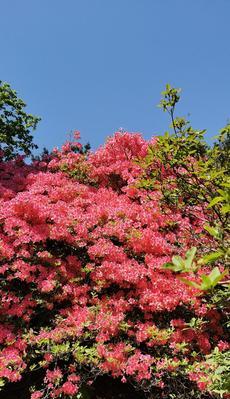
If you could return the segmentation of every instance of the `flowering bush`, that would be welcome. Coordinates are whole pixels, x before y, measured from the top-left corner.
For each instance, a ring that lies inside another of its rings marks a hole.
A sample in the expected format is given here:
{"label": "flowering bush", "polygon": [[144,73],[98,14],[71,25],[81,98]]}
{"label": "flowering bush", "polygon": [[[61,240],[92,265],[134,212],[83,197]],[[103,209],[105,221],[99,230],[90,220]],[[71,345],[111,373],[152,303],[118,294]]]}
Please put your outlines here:
{"label": "flowering bush", "polygon": [[[149,143],[138,134],[118,132],[93,154],[82,151],[78,141],[68,144],[50,156],[27,165],[20,158],[0,164],[0,257],[0,293],[1,297],[0,318],[0,379],[2,386],[19,381],[26,375],[31,375],[31,398],[82,398],[81,386],[91,384],[99,375],[107,375],[137,384],[139,389],[155,397],[182,397],[199,396],[204,392],[212,397],[218,365],[212,360],[211,354],[224,355],[229,348],[226,329],[226,308],[216,306],[209,298],[209,293],[199,288],[202,276],[208,276],[213,268],[208,264],[197,265],[196,274],[191,267],[179,273],[166,265],[176,258],[184,259],[191,247],[196,247],[199,255],[214,245],[214,238],[204,227],[211,217],[215,220],[215,212],[198,203],[172,206],[164,201],[162,189],[159,184],[150,189],[140,183],[146,170],[144,166],[149,148],[157,144],[156,138]],[[161,169],[166,177],[170,176],[170,169]],[[38,372],[40,377],[33,380],[33,375]],[[220,272],[224,268],[219,264]]]}

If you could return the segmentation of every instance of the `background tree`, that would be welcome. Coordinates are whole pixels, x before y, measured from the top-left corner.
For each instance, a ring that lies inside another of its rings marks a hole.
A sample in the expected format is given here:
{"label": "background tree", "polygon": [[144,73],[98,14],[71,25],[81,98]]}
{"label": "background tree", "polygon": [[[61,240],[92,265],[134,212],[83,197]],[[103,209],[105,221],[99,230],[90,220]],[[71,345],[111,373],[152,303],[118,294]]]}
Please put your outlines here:
{"label": "background tree", "polygon": [[4,156],[6,159],[10,159],[16,156],[17,154],[22,153],[26,154],[27,156],[31,154],[31,150],[38,147],[33,142],[33,137],[30,131],[35,129],[40,118],[27,113],[25,110],[26,105],[24,101],[18,97],[16,91],[12,89],[10,85],[7,83],[0,81],[0,149],[4,151]]}

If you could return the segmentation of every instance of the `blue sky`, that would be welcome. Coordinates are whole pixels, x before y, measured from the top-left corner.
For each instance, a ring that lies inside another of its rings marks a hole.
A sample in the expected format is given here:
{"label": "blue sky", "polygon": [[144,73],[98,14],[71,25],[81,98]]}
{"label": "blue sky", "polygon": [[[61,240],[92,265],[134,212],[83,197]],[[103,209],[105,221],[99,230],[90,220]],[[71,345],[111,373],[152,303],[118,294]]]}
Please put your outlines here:
{"label": "blue sky", "polygon": [[63,143],[66,139],[69,132],[77,129],[81,131],[83,142],[89,141],[94,149],[103,143],[106,137],[121,127],[129,131],[139,131],[147,139],[166,130],[168,125],[168,117],[156,107],[166,83],[182,88],[182,100],[177,113],[189,117],[194,128],[208,128],[207,140],[213,136],[230,119],[230,35],[229,30],[230,0],[38,0],[0,0],[1,23],[0,28],[0,79],[9,82],[28,105],[28,111],[43,117],[35,134],[35,141],[41,148],[45,146],[50,149]]}

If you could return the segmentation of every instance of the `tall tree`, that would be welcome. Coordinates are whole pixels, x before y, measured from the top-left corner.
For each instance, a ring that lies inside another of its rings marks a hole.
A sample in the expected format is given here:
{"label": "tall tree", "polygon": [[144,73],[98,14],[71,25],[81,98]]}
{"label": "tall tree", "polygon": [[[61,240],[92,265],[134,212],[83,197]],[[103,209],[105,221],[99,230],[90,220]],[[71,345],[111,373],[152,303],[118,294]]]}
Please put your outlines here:
{"label": "tall tree", "polygon": [[4,156],[6,159],[10,159],[16,156],[17,154],[22,153],[26,154],[27,156],[31,154],[31,150],[38,147],[33,142],[33,138],[31,131],[35,129],[40,118],[27,113],[25,110],[26,105],[24,101],[18,97],[17,92],[11,88],[11,86],[7,83],[0,81],[0,149],[4,151]]}

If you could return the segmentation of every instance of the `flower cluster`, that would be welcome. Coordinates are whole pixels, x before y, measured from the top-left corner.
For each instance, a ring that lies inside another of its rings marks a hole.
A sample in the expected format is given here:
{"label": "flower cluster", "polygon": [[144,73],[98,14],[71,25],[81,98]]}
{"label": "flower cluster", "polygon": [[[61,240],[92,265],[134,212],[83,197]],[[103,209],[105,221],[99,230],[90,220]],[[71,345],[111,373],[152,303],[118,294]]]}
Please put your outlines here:
{"label": "flower cluster", "polygon": [[[90,380],[100,374],[107,373],[115,377],[154,384],[164,391],[168,376],[186,363],[186,377],[203,389],[210,384],[206,381],[203,385],[200,373],[189,369],[197,360],[201,360],[217,346],[223,351],[228,350],[221,312],[207,308],[199,290],[186,284],[173,272],[162,267],[176,254],[184,254],[190,247],[208,239],[202,227],[206,220],[203,210],[195,208],[192,220],[179,209],[162,208],[159,202],[160,194],[157,190],[149,192],[135,184],[142,173],[135,160],[146,157],[148,144],[139,134],[123,133],[118,132],[99,150],[87,156],[74,150],[81,148],[78,143],[65,145],[60,151],[56,150],[50,158],[27,165],[21,160],[2,162],[0,166],[0,330],[0,375],[3,383],[19,381],[24,373],[37,367],[44,370],[41,380],[35,382],[31,399],[45,398],[72,397],[77,393],[82,381]],[[192,325],[193,318],[199,318],[203,322]]]}

